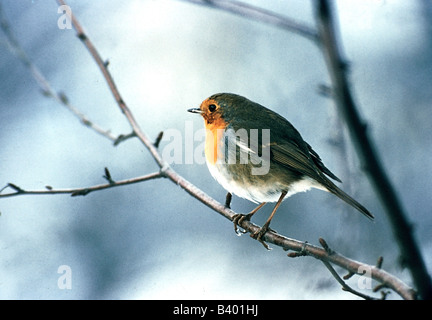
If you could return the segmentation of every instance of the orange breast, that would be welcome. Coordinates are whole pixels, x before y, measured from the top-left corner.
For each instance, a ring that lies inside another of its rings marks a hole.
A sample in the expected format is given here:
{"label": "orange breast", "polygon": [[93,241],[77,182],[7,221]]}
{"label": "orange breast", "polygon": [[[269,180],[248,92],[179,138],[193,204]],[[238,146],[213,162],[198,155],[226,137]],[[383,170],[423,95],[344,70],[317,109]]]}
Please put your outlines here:
{"label": "orange breast", "polygon": [[206,123],[206,134],[205,151],[205,155],[208,162],[213,165],[215,164],[218,158],[218,153],[222,152],[218,150],[223,147],[223,134],[227,124],[222,118],[217,118],[210,123]]}

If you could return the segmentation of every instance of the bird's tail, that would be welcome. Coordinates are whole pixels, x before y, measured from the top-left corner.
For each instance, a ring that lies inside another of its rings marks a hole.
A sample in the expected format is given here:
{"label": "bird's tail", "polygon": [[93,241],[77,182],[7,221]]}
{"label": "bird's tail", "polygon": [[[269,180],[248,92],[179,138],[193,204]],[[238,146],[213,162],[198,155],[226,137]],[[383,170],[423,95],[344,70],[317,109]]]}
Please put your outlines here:
{"label": "bird's tail", "polygon": [[330,192],[337,196],[341,199],[355,208],[368,218],[372,220],[374,219],[374,217],[372,213],[371,213],[362,205],[335,185],[335,184],[327,179],[327,183],[326,186],[329,192]]}

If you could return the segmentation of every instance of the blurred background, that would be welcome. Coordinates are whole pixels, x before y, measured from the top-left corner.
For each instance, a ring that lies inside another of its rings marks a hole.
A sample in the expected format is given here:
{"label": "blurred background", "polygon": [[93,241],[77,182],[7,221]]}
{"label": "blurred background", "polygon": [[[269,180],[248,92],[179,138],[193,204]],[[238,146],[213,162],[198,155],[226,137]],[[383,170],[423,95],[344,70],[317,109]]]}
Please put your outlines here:
{"label": "blurred background", "polygon": [[[335,250],[353,259],[374,265],[379,255],[384,257],[383,268],[411,285],[409,273],[399,265],[399,253],[386,216],[348,140],[346,151],[330,142],[346,130],[336,120],[333,101],[319,93],[319,86],[330,84],[323,57],[317,46],[299,35],[225,12],[177,0],[70,1],[69,5],[104,58],[110,61],[109,68],[125,101],[146,133],[154,139],[161,130],[175,129],[182,133],[191,122],[195,131],[203,127],[202,119],[185,111],[216,92],[231,92],[243,95],[278,112],[294,124],[331,170],[345,182],[340,186],[375,214],[376,220],[371,222],[333,196],[318,190],[295,195],[284,202],[271,226],[283,235],[316,244],[321,236]],[[157,180],[92,193],[82,198],[65,195],[23,196],[0,199],[0,299],[357,299],[345,292],[319,261],[308,257],[290,259],[279,247],[269,252],[247,235],[237,237],[231,223],[188,195],[167,179]],[[389,175],[414,226],[428,269],[432,270],[432,220],[430,200],[432,189],[432,76],[432,4],[425,0],[355,0],[335,2],[344,51],[349,63],[352,90]],[[44,95],[29,71],[8,46],[5,34],[0,33],[0,189],[11,182],[24,189],[65,188],[84,187],[104,183],[104,166],[109,169],[114,180],[126,179],[156,171],[158,167],[138,139],[131,139],[114,147],[112,142],[82,125],[66,108]],[[48,80],[55,91],[64,92],[71,103],[91,120],[116,135],[130,133],[131,129],[116,104],[98,68],[74,31],[58,27],[59,14],[57,1],[2,1],[2,12],[23,49]],[[279,1],[250,0],[245,2],[282,14],[315,28],[314,1],[295,0]],[[204,164],[173,164],[176,171],[220,202],[225,201],[225,192],[212,178]],[[59,289],[59,267],[65,265],[71,270],[71,289]],[[247,212],[254,208],[254,203],[234,197],[231,208],[238,212]],[[252,221],[261,225],[267,218],[272,206],[267,206]],[[353,277],[348,283],[356,289],[358,278]],[[161,141],[161,149],[171,141]],[[393,292],[388,298],[399,299]]]}

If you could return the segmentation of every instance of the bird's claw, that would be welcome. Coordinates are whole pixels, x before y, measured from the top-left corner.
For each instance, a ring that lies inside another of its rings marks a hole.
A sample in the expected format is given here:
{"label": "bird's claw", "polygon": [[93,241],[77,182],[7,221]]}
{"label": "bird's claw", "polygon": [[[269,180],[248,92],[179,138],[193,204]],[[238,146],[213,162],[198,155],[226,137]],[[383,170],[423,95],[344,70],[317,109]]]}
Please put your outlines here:
{"label": "bird's claw", "polygon": [[[234,229],[237,235],[239,235],[247,233],[247,231],[239,228],[243,221],[249,221],[251,217],[254,214],[234,214],[233,219]],[[259,241],[267,250],[271,250],[271,249],[268,245],[262,238],[265,234],[265,233],[269,231],[273,232],[277,232],[276,231],[270,228],[268,223],[265,223],[258,231],[251,233],[251,237]]]}
{"label": "bird's claw", "polygon": [[233,221],[234,225],[234,229],[237,235],[241,236],[239,235],[246,233],[247,231],[243,229],[244,230],[240,230],[239,227],[239,226],[244,220],[249,221],[250,219],[250,215],[240,214],[235,214],[232,221]]}
{"label": "bird's claw", "polygon": [[271,250],[271,249],[268,245],[262,238],[268,231],[275,232],[277,232],[276,231],[270,228],[268,224],[264,224],[257,232],[251,233],[251,237],[259,241],[267,250]]}

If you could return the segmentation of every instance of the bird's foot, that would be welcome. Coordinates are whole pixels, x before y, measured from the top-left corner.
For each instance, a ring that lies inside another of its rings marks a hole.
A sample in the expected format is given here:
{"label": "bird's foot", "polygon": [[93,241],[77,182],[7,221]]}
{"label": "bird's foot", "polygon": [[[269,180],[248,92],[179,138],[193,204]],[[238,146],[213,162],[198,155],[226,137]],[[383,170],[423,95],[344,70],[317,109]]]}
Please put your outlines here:
{"label": "bird's foot", "polygon": [[249,221],[253,214],[235,214],[233,217],[234,229],[237,235],[240,235],[246,233],[247,231],[243,229],[239,229],[239,225],[241,225],[244,220]]}
{"label": "bird's foot", "polygon": [[268,223],[265,223],[259,230],[255,232],[250,235],[251,237],[259,241],[267,250],[271,250],[271,249],[268,245],[262,238],[268,231],[275,232],[277,232],[276,231],[270,228]]}

